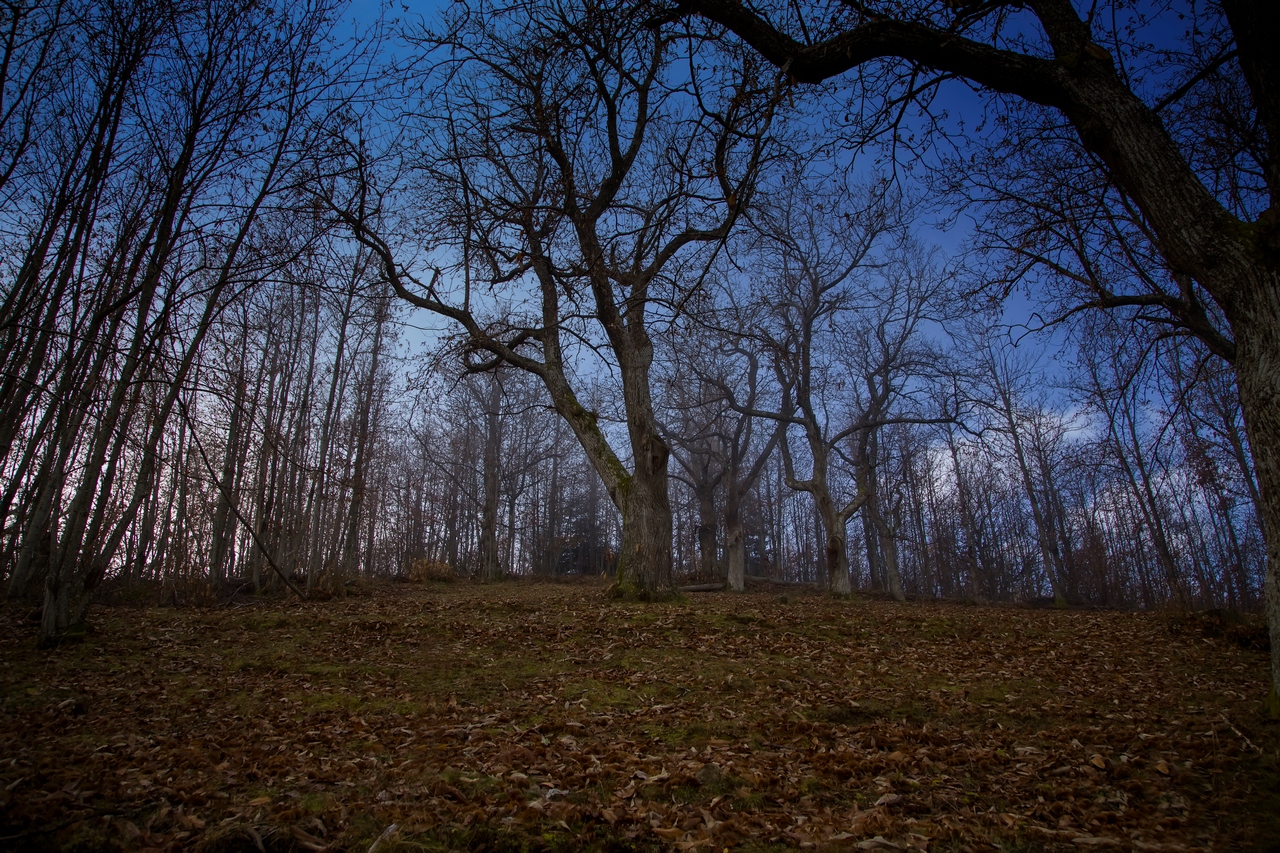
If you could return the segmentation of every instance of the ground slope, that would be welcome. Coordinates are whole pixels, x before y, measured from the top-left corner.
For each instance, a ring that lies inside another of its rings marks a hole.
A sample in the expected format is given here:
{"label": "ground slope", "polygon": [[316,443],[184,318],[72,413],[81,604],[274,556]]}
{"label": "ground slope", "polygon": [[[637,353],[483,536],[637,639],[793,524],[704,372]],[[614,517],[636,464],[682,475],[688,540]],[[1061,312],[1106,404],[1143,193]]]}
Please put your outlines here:
{"label": "ground slope", "polygon": [[598,585],[514,583],[379,586],[366,596],[322,603],[277,602],[203,610],[102,608],[84,642],[37,652],[33,627],[10,609],[0,625],[0,847],[7,849],[406,850],[457,849],[767,849],[797,846],[857,850],[1271,850],[1280,836],[1276,728],[1260,716],[1267,657],[1156,615],[834,599],[792,592],[695,595],[682,602],[652,605],[611,602]]}

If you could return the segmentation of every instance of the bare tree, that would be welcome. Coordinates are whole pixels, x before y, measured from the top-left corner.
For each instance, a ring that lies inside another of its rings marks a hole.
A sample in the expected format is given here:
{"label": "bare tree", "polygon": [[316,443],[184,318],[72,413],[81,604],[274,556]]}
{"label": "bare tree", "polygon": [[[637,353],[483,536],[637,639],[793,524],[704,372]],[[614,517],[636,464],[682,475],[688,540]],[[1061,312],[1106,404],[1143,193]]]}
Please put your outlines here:
{"label": "bare tree", "polygon": [[[1118,239],[1118,255],[1134,275],[1119,279],[1096,273],[1097,241],[1063,241],[1050,231],[1052,251],[1026,251],[1025,259],[1083,287],[1082,308],[1135,309],[1139,316],[1195,336],[1236,369],[1268,536],[1267,609],[1272,643],[1271,715],[1280,715],[1280,405],[1280,375],[1271,367],[1280,355],[1280,226],[1274,213],[1280,193],[1280,69],[1273,46],[1280,26],[1268,0],[1223,0],[1195,11],[1184,50],[1142,51],[1142,36],[1128,40],[1126,15],[1105,15],[1096,3],[1084,15],[1068,0],[971,4],[939,1],[905,6],[888,2],[750,8],[737,0],[692,0],[689,7],[729,28],[799,82],[818,82],[859,69],[854,83],[871,106],[871,125],[901,127],[901,103],[933,94],[942,78],[961,77],[1002,98],[1003,125],[1034,156],[1058,157],[1060,178],[1042,186],[1096,186],[1103,205],[1057,206],[1053,203],[1014,206],[1021,211],[1084,211],[1099,227],[1093,234],[1106,239],[1132,224],[1138,240]],[[1133,78],[1154,60],[1169,59],[1174,70],[1162,69],[1164,85],[1151,90]],[[1009,12],[1026,7],[1032,20],[1014,23]],[[1150,247],[1151,264],[1124,247]],[[1154,25],[1169,27],[1170,7]]]}
{"label": "bare tree", "polygon": [[[538,376],[582,446],[623,519],[624,540],[615,589],[622,595],[645,597],[670,591],[672,526],[667,479],[669,450],[655,418],[650,376],[655,351],[650,326],[656,313],[677,313],[750,199],[763,156],[777,91],[773,74],[760,76],[755,64],[661,24],[643,10],[530,2],[504,6],[459,6],[446,33],[425,40],[428,98],[426,119],[416,125],[412,163],[429,183],[427,204],[441,212],[433,245],[457,253],[453,273],[417,282],[400,262],[374,207],[372,177],[355,147],[354,190],[344,196],[341,180],[330,199],[357,237],[380,255],[386,275],[404,299],[457,322],[482,371],[502,361]],[[598,413],[581,404],[574,372],[609,371],[618,381],[627,452],[616,451]]]}
{"label": "bare tree", "polygon": [[1066,520],[1059,510],[1060,502],[1056,499],[1055,472],[1044,437],[1047,415],[1041,402],[1028,399],[1034,387],[1043,387],[1044,377],[1035,373],[1024,356],[1008,346],[989,341],[980,351],[981,367],[989,384],[991,404],[999,421],[993,432],[1008,440],[1008,452],[1016,466],[1031,511],[1045,574],[1057,606],[1066,606],[1070,548],[1065,529]]}
{"label": "bare tree", "polygon": [[[0,464],[7,465],[4,495],[11,596],[26,596],[44,581],[42,642],[54,642],[82,621],[95,585],[124,562],[145,559],[159,524],[167,553],[189,552],[188,528],[157,517],[166,467],[186,470],[196,458],[198,436],[184,426],[171,434],[180,408],[195,408],[192,387],[201,376],[201,353],[216,318],[250,282],[275,275],[312,235],[297,223],[287,237],[264,226],[282,202],[307,141],[327,73],[315,61],[331,24],[331,7],[323,3],[292,11],[211,0],[188,5],[55,3],[36,9],[7,6],[21,49],[6,62],[8,113],[0,106],[5,164],[5,235],[17,264],[7,269],[0,326],[9,343],[0,388]],[[202,497],[185,476],[172,481],[171,493],[184,510]]]}
{"label": "bare tree", "polygon": [[[725,578],[730,590],[744,590],[746,558],[744,523],[744,505],[763,474],[787,426],[786,420],[762,418],[755,413],[767,409],[766,394],[776,390],[768,380],[759,350],[722,325],[726,319],[743,320],[740,311],[731,310],[714,321],[717,352],[690,365],[691,372],[718,390],[721,404],[717,419],[715,436],[721,460],[724,491],[723,519],[724,523]],[[768,426],[762,432],[757,424],[762,421]],[[737,324],[736,329],[748,328]]]}
{"label": "bare tree", "polygon": [[[827,583],[836,594],[850,593],[847,529],[848,519],[875,498],[875,436],[881,427],[894,422],[938,420],[919,413],[893,410],[910,399],[910,378],[927,359],[918,334],[940,289],[937,275],[919,248],[904,236],[901,209],[877,186],[852,199],[833,193],[821,194],[797,180],[772,215],[763,221],[762,265],[769,280],[762,294],[770,308],[763,336],[782,395],[781,410],[751,412],[780,421],[802,433],[809,472],[802,478],[788,430],[780,435],[788,486],[811,494],[823,528],[823,565]],[[901,582],[896,577],[888,579],[895,596],[902,598]],[[839,466],[847,464],[849,473],[842,484]]]}

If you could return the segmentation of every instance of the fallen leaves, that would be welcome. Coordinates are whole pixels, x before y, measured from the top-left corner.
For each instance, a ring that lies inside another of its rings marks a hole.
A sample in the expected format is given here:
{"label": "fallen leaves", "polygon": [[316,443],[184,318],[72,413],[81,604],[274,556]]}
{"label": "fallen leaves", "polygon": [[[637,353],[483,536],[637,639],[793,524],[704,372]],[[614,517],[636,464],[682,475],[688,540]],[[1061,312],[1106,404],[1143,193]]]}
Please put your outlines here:
{"label": "fallen leaves", "polygon": [[501,837],[560,848],[593,843],[686,850],[734,848],[745,843],[897,851],[1031,844],[1067,849],[1179,850],[1244,847],[1268,830],[1265,780],[1274,770],[1277,734],[1255,711],[1265,678],[1265,656],[1235,647],[1165,633],[1155,617],[793,597],[785,606],[768,594],[701,596],[693,604],[631,605],[607,602],[595,586],[515,584],[481,587],[453,584],[327,604],[273,604],[243,612],[105,610],[93,641],[49,655],[35,651],[20,620],[4,622],[0,746],[1,837],[98,837],[131,848],[188,849],[232,833],[253,849],[368,850],[397,840],[460,849],[498,845]]}

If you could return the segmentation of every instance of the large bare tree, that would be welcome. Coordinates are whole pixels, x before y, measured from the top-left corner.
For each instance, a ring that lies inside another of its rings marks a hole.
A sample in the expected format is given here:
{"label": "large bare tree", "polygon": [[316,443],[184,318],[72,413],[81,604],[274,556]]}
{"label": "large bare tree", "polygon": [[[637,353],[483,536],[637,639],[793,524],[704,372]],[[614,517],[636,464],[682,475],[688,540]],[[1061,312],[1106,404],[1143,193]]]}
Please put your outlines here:
{"label": "large bare tree", "polygon": [[[379,253],[387,276],[405,300],[455,321],[478,371],[502,361],[540,377],[554,407],[570,426],[623,518],[623,542],[615,588],[621,595],[645,597],[672,590],[672,518],[668,494],[668,446],[658,426],[650,380],[655,344],[650,331],[656,316],[672,316],[698,287],[718,247],[748,204],[764,155],[778,89],[776,73],[759,74],[757,62],[654,21],[643,9],[532,1],[508,4],[457,5],[445,31],[422,39],[423,65],[408,77],[426,91],[424,112],[409,120],[411,143],[403,161],[425,184],[419,227],[430,250],[453,253],[454,264],[426,281],[414,280],[376,211],[361,153],[355,146],[353,181],[339,181],[330,199],[358,238]],[[599,414],[580,403],[581,381],[600,372],[615,379],[627,443],[619,450]]]}
{"label": "large bare tree", "polygon": [[[1077,4],[1067,0],[941,1],[906,4],[884,0],[755,5],[735,0],[690,0],[688,7],[728,28],[800,83],[847,79],[882,123],[902,128],[903,104],[933,93],[939,78],[962,78],[994,97],[1011,97],[1015,106],[996,121],[1013,135],[1035,138],[1037,147],[1067,157],[1082,173],[1096,175],[1115,205],[1103,208],[1102,220],[1128,219],[1151,248],[1159,266],[1122,283],[1091,274],[1088,267],[1059,268],[1083,286],[1085,307],[1140,310],[1145,316],[1193,334],[1235,367],[1262,503],[1269,555],[1265,585],[1272,646],[1271,714],[1280,716],[1280,587],[1275,570],[1280,560],[1280,341],[1280,65],[1274,46],[1280,35],[1280,20],[1269,0],[1223,0],[1181,10],[1168,3],[1159,12],[1196,18],[1184,46],[1162,53],[1170,62],[1143,77],[1133,71],[1144,51],[1132,49],[1124,29],[1144,22],[1121,3]],[[1071,130],[1073,138],[1036,133],[1056,120]],[[1085,259],[1097,244],[1081,244]],[[1034,252],[1031,261],[1056,260]]]}
{"label": "large bare tree", "polygon": [[[752,272],[762,278],[755,295],[760,326],[755,335],[772,368],[781,393],[777,410],[749,408],[744,411],[782,424],[779,440],[789,488],[810,494],[822,524],[824,578],[835,594],[851,592],[846,527],[853,514],[866,509],[876,496],[876,434],[883,427],[896,422],[940,422],[912,400],[930,357],[920,331],[932,317],[942,291],[939,274],[924,249],[909,237],[904,204],[881,183],[852,191],[815,186],[797,174],[761,209],[757,218],[760,236],[753,255]],[[901,582],[891,577],[889,585],[901,600]]]}

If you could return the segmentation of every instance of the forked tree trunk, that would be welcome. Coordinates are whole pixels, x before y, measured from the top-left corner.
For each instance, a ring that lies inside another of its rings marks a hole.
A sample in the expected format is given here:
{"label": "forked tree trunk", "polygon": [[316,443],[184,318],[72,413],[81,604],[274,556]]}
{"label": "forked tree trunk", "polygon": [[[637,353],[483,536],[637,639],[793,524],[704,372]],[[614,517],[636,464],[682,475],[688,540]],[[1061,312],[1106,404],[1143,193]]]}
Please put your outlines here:
{"label": "forked tree trunk", "polygon": [[582,407],[562,371],[558,338],[550,337],[543,342],[547,349],[547,368],[538,372],[557,412],[570,426],[622,518],[622,536],[617,573],[610,593],[619,597],[646,600],[675,595],[672,571],[673,526],[668,483],[669,447],[663,439],[654,413],[649,376],[653,355],[641,308],[633,306],[629,314],[630,327],[620,328],[622,320],[615,314],[607,325],[618,357],[630,448],[634,462],[632,472],[628,472],[600,428],[597,413]]}
{"label": "forked tree trunk", "polygon": [[824,534],[823,549],[823,564],[826,574],[824,580],[829,590],[836,595],[846,596],[851,594],[847,545],[847,517],[843,517],[829,497],[815,495],[818,514],[822,524]]}
{"label": "forked tree trunk", "polygon": [[637,441],[635,470],[621,491],[620,509],[623,522],[621,550],[615,588],[616,592],[624,597],[644,599],[667,596],[673,592],[672,561],[673,524],[669,496],[667,463],[670,451],[652,424]]}

